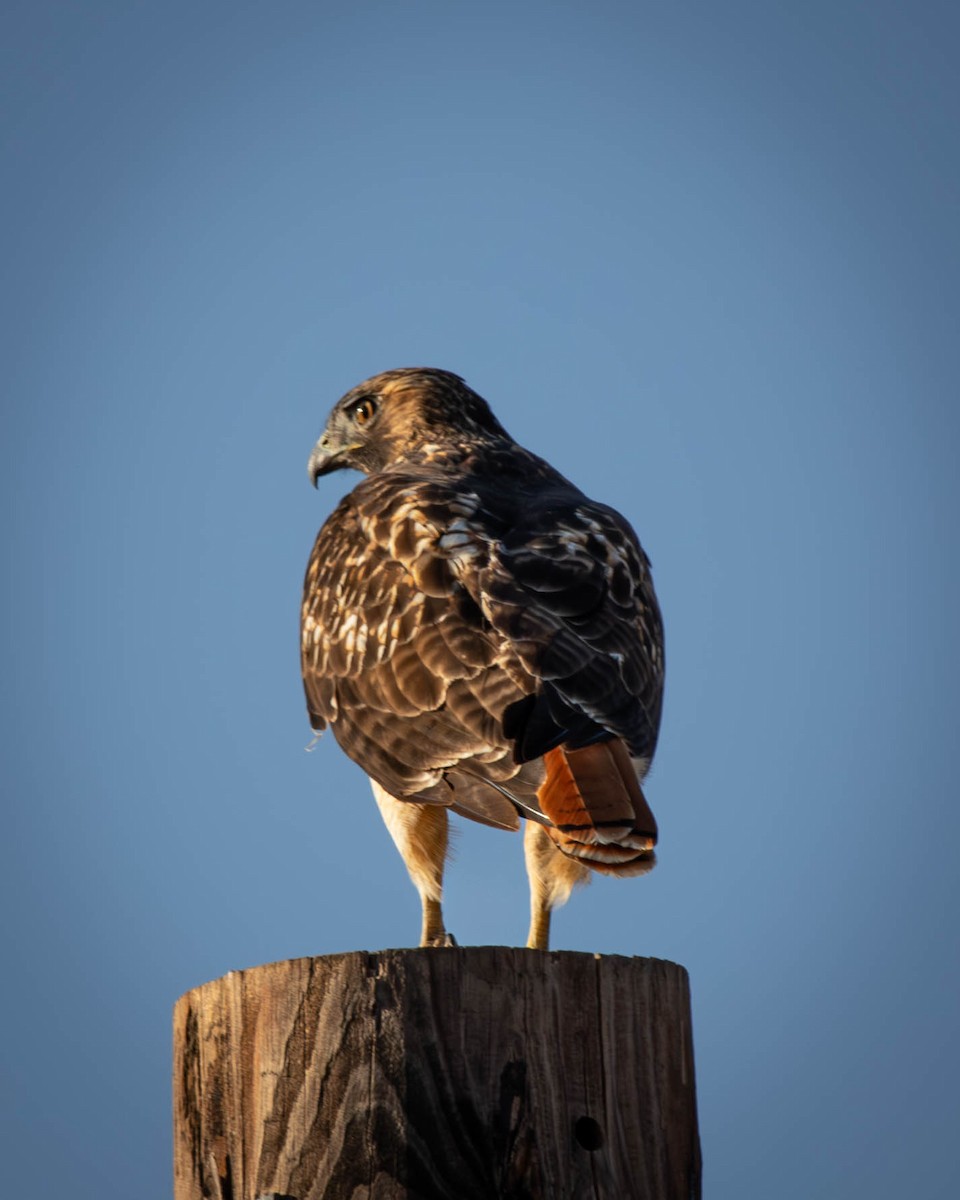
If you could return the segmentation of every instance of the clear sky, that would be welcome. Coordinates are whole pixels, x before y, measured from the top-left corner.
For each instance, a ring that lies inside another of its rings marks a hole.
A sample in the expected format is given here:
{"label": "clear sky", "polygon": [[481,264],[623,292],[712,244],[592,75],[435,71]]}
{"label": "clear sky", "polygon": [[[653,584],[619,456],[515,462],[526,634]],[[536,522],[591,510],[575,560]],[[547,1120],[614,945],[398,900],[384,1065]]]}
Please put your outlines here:
{"label": "clear sky", "polygon": [[[644,880],[597,880],[556,917],[555,948],[670,957],[691,971],[706,1189],[711,1200],[872,1200],[952,1194],[958,1128],[957,638],[958,550],[958,16],[948,3],[643,3],[267,3],[7,0],[3,20],[3,631],[3,1090],[4,1186],[8,1195],[159,1198],[170,1195],[170,1018],[178,994],[228,970],[286,957],[413,944],[419,906],[362,778],[327,736],[312,754],[298,673],[297,619],[302,572],[316,529],[353,478],[336,474],[310,489],[304,464],[332,403],[358,380],[388,367],[429,363],[463,373],[516,437],[633,521],[652,559],[667,628],[668,689],[661,746],[647,790],[661,827],[660,866]],[[520,838],[464,826],[449,877],[447,917],[461,944],[521,943],[528,917]]]}

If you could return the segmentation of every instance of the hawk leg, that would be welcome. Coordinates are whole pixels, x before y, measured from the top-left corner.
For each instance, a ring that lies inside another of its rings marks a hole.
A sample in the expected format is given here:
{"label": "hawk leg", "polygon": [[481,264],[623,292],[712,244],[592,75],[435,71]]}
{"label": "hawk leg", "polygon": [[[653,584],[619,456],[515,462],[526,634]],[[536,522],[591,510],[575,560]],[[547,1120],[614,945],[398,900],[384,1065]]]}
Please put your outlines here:
{"label": "hawk leg", "polygon": [[552,911],[566,902],[574,886],[588,881],[591,873],[584,865],[560,852],[542,824],[527,820],[524,833],[524,849],[531,894],[531,922],[526,948],[545,950],[549,948],[550,919]]}
{"label": "hawk leg", "polygon": [[420,946],[451,946],[456,944],[453,936],[445,931],[441,906],[444,867],[448,849],[448,815],[446,807],[396,799],[378,784],[371,780],[373,792],[382,816],[421,899],[422,907],[422,924]]}

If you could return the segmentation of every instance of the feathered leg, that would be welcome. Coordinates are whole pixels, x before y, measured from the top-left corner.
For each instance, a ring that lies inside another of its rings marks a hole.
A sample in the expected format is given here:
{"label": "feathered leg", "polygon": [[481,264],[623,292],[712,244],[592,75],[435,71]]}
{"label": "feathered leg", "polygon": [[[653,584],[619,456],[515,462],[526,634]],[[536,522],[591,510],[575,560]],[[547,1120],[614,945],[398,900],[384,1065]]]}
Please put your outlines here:
{"label": "feathered leg", "polygon": [[446,807],[399,800],[387,793],[379,784],[371,780],[374,795],[384,821],[397,847],[421,899],[423,915],[420,946],[455,946],[454,938],[444,928],[441,904],[444,868],[448,847],[448,815]]}
{"label": "feathered leg", "polygon": [[574,886],[589,881],[590,873],[585,866],[559,851],[543,826],[535,821],[527,821],[524,834],[524,849],[531,894],[531,923],[527,943],[528,948],[547,950],[549,946],[550,919],[552,910],[563,905],[567,900]]}

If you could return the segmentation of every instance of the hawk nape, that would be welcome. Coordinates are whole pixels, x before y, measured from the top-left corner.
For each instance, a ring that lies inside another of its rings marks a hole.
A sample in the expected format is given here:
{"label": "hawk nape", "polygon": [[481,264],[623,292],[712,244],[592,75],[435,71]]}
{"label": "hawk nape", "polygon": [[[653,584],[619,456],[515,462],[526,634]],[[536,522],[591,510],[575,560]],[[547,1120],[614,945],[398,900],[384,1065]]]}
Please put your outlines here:
{"label": "hawk nape", "polygon": [[548,948],[550,914],[591,871],[623,876],[643,874],[655,865],[656,823],[640,786],[654,753],[660,720],[664,672],[662,624],[646,557],[630,525],[614,510],[589,499],[547,463],[514,442],[482,399],[457,376],[441,369],[411,368],[384,372],[352,389],[337,403],[309,460],[310,478],[348,467],[367,475],[331,514],[317,537],[307,568],[302,605],[302,669],[310,720],[318,732],[330,725],[341,748],[369,774],[380,810],[422,899],[422,945],[449,944],[440,906],[450,811],[499,828],[515,831],[526,820],[524,847],[531,888],[530,948]]}

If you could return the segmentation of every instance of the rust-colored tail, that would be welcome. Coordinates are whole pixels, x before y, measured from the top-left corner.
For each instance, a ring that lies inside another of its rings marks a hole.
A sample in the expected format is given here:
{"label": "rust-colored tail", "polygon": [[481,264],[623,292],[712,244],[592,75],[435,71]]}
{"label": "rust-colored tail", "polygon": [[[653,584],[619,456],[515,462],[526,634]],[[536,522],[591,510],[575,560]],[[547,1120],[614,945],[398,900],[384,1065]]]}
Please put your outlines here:
{"label": "rust-colored tail", "polygon": [[560,850],[600,873],[631,875],[644,873],[652,868],[656,860],[653,850],[657,840],[656,822],[640,787],[626,747],[619,738],[578,749],[556,748],[544,754],[546,776],[537,793],[543,814],[553,823],[546,830]]}

